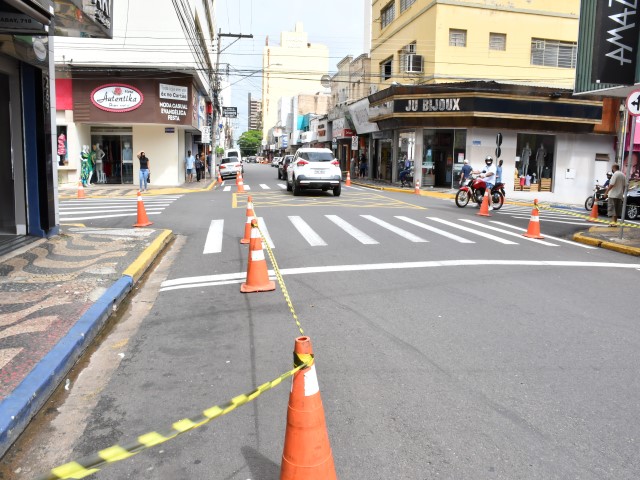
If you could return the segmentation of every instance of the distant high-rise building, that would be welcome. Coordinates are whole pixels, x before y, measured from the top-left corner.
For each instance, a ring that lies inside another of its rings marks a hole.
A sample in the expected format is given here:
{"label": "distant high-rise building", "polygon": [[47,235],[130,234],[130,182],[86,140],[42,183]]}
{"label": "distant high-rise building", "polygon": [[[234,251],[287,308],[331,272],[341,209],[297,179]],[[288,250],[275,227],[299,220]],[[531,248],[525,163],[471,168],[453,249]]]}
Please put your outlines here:
{"label": "distant high-rise building", "polygon": [[262,100],[253,100],[250,93],[248,93],[248,130],[262,130]]}

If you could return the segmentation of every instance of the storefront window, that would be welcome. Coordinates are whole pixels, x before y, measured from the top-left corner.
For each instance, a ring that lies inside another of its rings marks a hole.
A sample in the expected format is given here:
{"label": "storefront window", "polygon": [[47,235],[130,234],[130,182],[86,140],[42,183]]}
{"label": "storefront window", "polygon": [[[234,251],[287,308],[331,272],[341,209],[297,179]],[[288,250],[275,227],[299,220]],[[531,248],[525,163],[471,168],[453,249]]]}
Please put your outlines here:
{"label": "storefront window", "polygon": [[[550,135],[528,134],[517,134],[517,143],[516,170],[514,173],[514,189],[519,190],[542,191],[552,191],[552,182],[554,171],[555,136]],[[507,172],[503,172],[503,181],[508,182],[508,177]]]}
{"label": "storefront window", "polygon": [[122,184],[133,184],[133,150],[132,133],[130,128],[114,128],[106,129],[92,128],[91,133],[91,154],[95,162],[95,176],[93,181],[97,183]]}
{"label": "storefront window", "polygon": [[58,165],[61,166],[68,165],[68,160],[67,137],[67,126],[57,126],[57,133],[56,137],[57,141],[57,151]]}
{"label": "storefront window", "polygon": [[463,162],[466,156],[466,130],[442,130],[424,130],[424,147],[422,163],[422,185],[427,186],[434,186],[450,188],[454,185],[456,178],[459,178]]}
{"label": "storefront window", "polygon": [[413,170],[414,164],[415,142],[415,132],[411,131],[412,132],[403,132],[399,133],[398,157],[395,162],[396,168],[396,178],[399,178],[400,172],[406,169]]}

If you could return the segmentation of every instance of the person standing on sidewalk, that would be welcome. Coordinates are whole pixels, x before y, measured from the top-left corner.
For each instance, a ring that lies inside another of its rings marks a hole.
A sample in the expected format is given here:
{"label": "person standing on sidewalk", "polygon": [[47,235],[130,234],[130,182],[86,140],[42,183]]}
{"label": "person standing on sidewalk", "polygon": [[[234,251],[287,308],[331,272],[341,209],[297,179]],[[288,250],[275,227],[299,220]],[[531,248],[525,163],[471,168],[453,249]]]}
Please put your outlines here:
{"label": "person standing on sidewalk", "polygon": [[613,218],[612,223],[608,226],[612,227],[616,227],[618,218],[622,216],[622,212],[623,196],[625,191],[626,183],[626,176],[621,172],[618,164],[613,164],[612,169],[613,173],[608,186],[604,194],[605,198],[608,198],[608,216]]}
{"label": "person standing on sidewalk", "polygon": [[147,192],[147,183],[149,178],[150,170],[150,161],[146,156],[144,151],[140,151],[137,156],[139,160],[140,164],[139,176],[140,192]]}
{"label": "person standing on sidewalk", "polygon": [[188,184],[193,182],[193,174],[195,167],[195,159],[191,153],[191,150],[188,150],[187,155],[185,159],[185,164],[186,170],[187,180]]}

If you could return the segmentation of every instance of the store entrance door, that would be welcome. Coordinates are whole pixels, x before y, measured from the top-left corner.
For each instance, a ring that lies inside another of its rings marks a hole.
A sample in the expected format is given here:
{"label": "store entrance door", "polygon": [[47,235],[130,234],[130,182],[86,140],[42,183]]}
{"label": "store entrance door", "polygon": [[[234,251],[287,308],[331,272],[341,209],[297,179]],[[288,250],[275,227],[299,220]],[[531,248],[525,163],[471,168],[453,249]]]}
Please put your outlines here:
{"label": "store entrance door", "polygon": [[106,133],[100,134],[92,132],[91,139],[92,143],[91,148],[96,160],[95,170],[97,175],[94,181],[98,183],[117,184],[133,184],[133,160],[132,137],[130,134],[116,134]]}
{"label": "store entrance door", "polygon": [[0,73],[0,233],[11,234],[16,234],[15,201],[14,179],[11,151],[12,142],[11,137],[10,94],[9,76]]}

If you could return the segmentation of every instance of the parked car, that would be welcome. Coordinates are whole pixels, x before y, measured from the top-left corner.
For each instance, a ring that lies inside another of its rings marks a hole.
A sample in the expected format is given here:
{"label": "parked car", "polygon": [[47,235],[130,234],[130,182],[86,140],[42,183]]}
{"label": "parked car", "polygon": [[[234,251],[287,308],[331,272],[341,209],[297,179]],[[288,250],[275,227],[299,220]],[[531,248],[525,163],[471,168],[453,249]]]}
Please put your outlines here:
{"label": "parked car", "polygon": [[[629,189],[627,195],[627,202],[625,215],[625,219],[634,220],[640,218],[640,186],[636,186]],[[608,207],[608,203],[607,199],[597,199],[598,211],[600,215],[607,215]]]}
{"label": "parked car", "polygon": [[294,157],[295,156],[290,154],[284,156],[278,167],[278,179],[286,180],[287,176],[287,169],[290,163]]}
{"label": "parked car", "polygon": [[282,158],[283,157],[274,157],[271,163],[271,166],[277,168]]}
{"label": "parked car", "polygon": [[246,163],[256,163],[256,156],[248,156],[246,161],[248,162]]}
{"label": "parked car", "polygon": [[295,154],[287,170],[287,190],[292,191],[294,196],[299,195],[303,189],[320,189],[323,191],[333,190],[334,196],[340,196],[341,192],[341,179],[342,175],[338,161],[334,156],[331,150],[327,148],[300,148]]}
{"label": "parked car", "polygon": [[231,177],[231,176],[236,177],[240,173],[244,173],[242,164],[237,157],[223,157],[220,162],[219,167],[219,171],[222,178]]}

